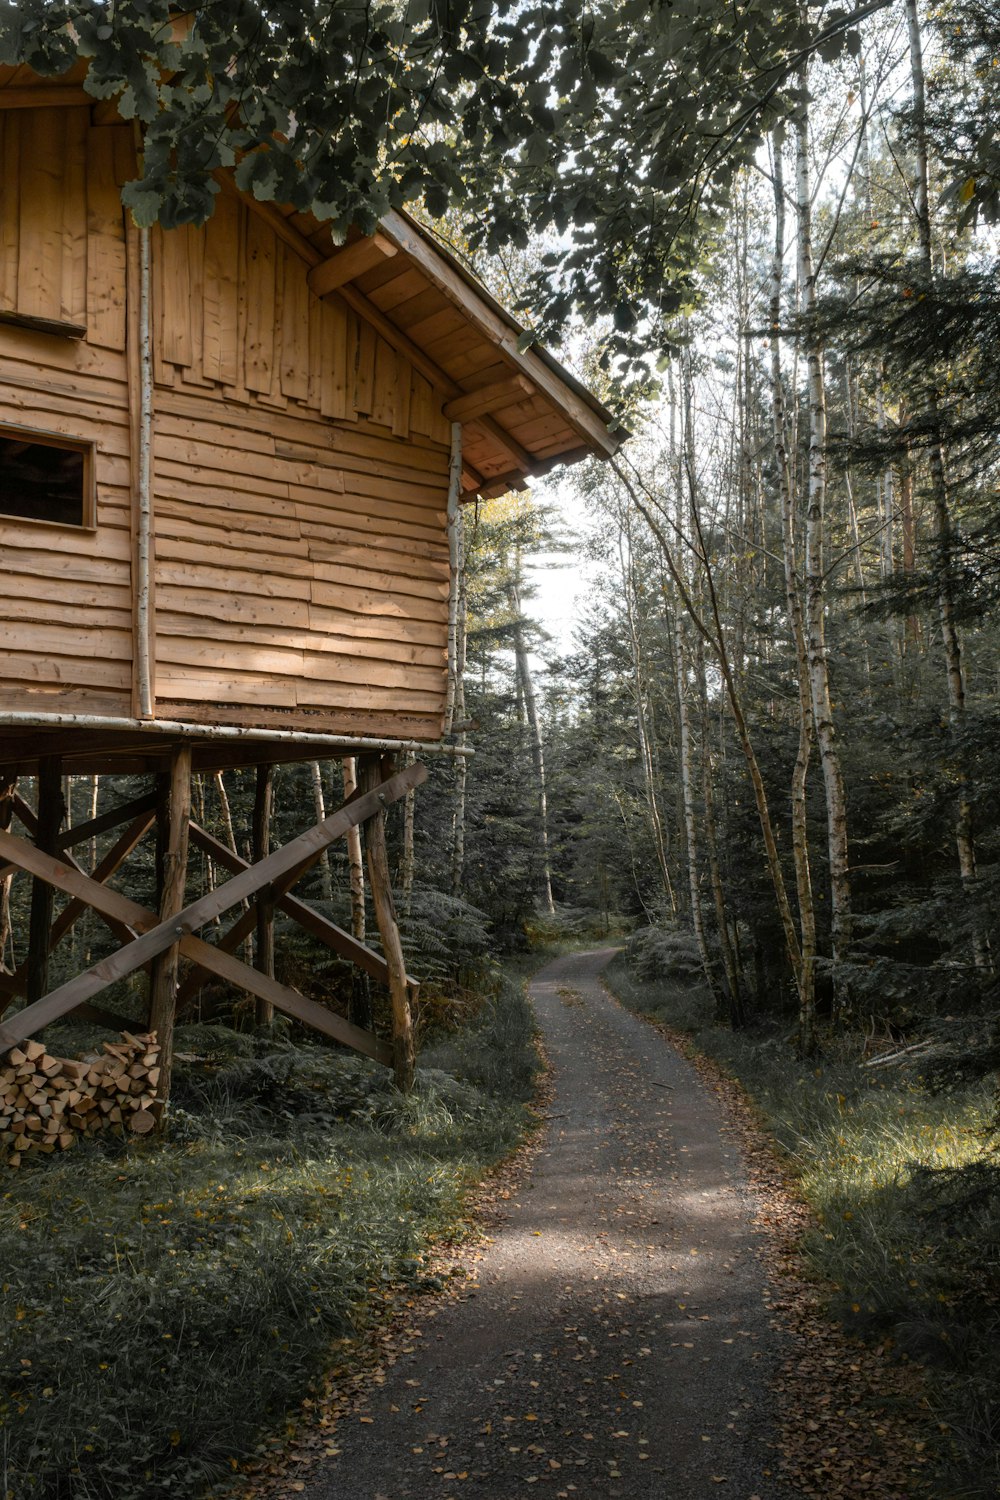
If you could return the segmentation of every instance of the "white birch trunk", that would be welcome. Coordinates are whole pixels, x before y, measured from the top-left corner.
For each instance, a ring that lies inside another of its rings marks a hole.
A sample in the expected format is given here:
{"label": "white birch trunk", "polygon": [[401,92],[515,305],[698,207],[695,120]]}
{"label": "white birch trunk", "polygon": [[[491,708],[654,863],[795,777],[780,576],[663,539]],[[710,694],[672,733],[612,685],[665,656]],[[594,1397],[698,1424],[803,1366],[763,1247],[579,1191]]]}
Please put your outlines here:
{"label": "white birch trunk", "polygon": [[[823,352],[812,327],[808,325],[806,355],[809,420],[809,469],[805,535],[806,640],[812,710],[826,797],[831,896],[831,935],[835,985],[850,948],[852,924],[846,798],[833,718],[825,628],[824,528],[827,481],[827,415]],[[815,315],[817,298],[812,246],[812,216],[809,159],[809,106],[804,102],[796,121],[797,238],[800,304],[807,321]],[[807,81],[803,70],[803,93]]]}
{"label": "white birch trunk", "polygon": [[[321,768],[318,761],[311,761],[309,765],[316,824],[322,822],[326,816],[326,810]],[[321,897],[326,902],[331,902],[333,893],[330,864],[328,851],[324,850],[319,863]]]}
{"label": "white birch trunk", "polygon": [[[348,853],[352,935],[359,941],[364,941],[366,929],[365,896],[365,879],[360,828],[349,829],[346,839]],[[345,802],[357,789],[357,767],[356,758],[352,756],[342,760],[343,791]]]}

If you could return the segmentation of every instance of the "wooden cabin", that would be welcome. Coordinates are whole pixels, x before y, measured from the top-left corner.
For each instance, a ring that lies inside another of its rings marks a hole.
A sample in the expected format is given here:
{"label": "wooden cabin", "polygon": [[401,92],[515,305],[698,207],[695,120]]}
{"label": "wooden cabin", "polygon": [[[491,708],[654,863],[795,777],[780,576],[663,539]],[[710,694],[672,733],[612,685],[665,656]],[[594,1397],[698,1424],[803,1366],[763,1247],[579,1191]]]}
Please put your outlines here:
{"label": "wooden cabin", "polygon": [[[208,225],[148,235],[148,307],[143,299],[143,236],[125,220],[119,188],[136,173],[133,130],[71,82],[59,86],[10,68],[0,72],[0,726],[7,744],[78,715],[122,732],[137,720],[431,743],[441,739],[445,711],[449,589],[449,467],[459,449],[458,499],[499,494],[560,463],[615,450],[609,414],[542,350],[517,351],[520,328],[432,237],[403,214],[390,214],[376,235],[337,248],[317,221],[246,198],[225,182]],[[148,330],[151,385],[144,404],[143,336]]]}
{"label": "wooden cabin", "polygon": [[[561,463],[615,451],[610,413],[541,348],[518,349],[522,329],[433,237],[404,214],[391,212],[374,235],[337,246],[316,219],[244,196],[223,176],[213,218],[203,228],[139,231],[122,209],[120,187],[137,175],[135,128],[82,90],[82,66],[54,83],[21,69],[0,69],[0,776],[45,775],[147,770],[172,775],[175,802],[191,769],[441,746],[446,724],[455,523],[461,501],[500,494]],[[0,805],[0,834],[8,863],[92,905],[127,935],[145,925],[63,858],[73,839],[39,806],[30,858]],[[0,1026],[0,1044],[67,1009],[49,1005]],[[175,853],[186,840],[183,810],[160,836]],[[40,916],[35,936],[36,978],[51,937]],[[366,817],[388,799],[369,786]],[[161,919],[183,906],[181,890],[161,907]]]}

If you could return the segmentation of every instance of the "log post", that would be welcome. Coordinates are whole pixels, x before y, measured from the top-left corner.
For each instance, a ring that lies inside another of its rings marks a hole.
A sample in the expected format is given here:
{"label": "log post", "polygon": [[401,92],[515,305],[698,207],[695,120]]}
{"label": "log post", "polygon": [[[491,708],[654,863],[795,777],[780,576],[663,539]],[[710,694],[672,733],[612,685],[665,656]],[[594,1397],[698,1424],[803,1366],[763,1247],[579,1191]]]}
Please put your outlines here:
{"label": "log post", "polygon": [[[11,964],[7,966],[6,957],[11,938],[10,898],[13,872],[0,877],[0,973],[14,972],[13,954]],[[10,831],[13,814],[13,801],[17,783],[17,772],[4,772],[0,777],[0,831]]]}
{"label": "log post", "polygon": [[[409,990],[401,941],[394,906],[385,836],[386,812],[380,810],[364,824],[368,871],[374,909],[388,970],[392,1013],[394,1073],[397,1088],[404,1093],[412,1089],[414,1069],[414,1041]],[[376,791],[384,776],[379,757],[364,757],[360,764],[360,790],[364,792]]]}
{"label": "log post", "polygon": [[[191,813],[191,777],[192,755],[190,743],[174,746],[171,759],[168,796],[159,813],[159,830],[163,851],[162,885],[159,915],[163,920],[180,912],[184,908],[188,855],[188,842]],[[162,1111],[169,1099],[173,1053],[173,1036],[180,951],[177,943],[154,958],[151,973],[149,1024],[160,1046],[160,1071],[157,1099]]]}
{"label": "log post", "polygon": [[[252,859],[255,864],[267,857],[270,852],[270,837],[273,800],[273,765],[263,764],[257,767],[252,825]],[[254,963],[256,970],[270,978],[274,979],[274,906],[268,886],[259,892],[256,901],[256,949]],[[270,1026],[274,1020],[274,1007],[265,999],[257,995],[255,1003],[255,1018],[258,1026]]]}
{"label": "log post", "polygon": [[[50,935],[53,920],[54,888],[37,877],[33,880],[30,909],[26,996],[29,1004],[45,995],[48,990]],[[65,811],[63,792],[61,759],[55,755],[40,758],[37,778],[38,798],[36,845],[43,852],[55,855],[58,851],[58,838]]]}
{"label": "log post", "polygon": [[[350,829],[346,839],[348,857],[352,934],[360,943],[365,941],[366,925],[364,869],[360,827]],[[356,968],[353,972],[348,1011],[351,1022],[368,1031],[375,1029],[369,976]],[[350,756],[342,760],[343,792],[345,801],[358,790],[356,757]]]}

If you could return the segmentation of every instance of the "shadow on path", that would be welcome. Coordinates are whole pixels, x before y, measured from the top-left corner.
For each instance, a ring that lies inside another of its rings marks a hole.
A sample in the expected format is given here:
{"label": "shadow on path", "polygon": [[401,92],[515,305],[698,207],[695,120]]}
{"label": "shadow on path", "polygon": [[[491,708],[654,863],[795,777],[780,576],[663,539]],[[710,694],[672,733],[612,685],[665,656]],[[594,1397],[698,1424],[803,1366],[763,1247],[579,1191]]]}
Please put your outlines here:
{"label": "shadow on path", "polygon": [[782,1351],[766,1316],[751,1203],[737,1152],[720,1133],[722,1112],[687,1063],[652,1029],[616,1005],[598,977],[615,950],[605,949],[557,959],[538,974],[530,989],[554,1075],[555,1092],[541,1150],[479,1267],[478,1287],[425,1320],[422,1341],[395,1364],[364,1409],[337,1428],[341,1455],[314,1472],[305,1494],[312,1500],[509,1500],[527,1494],[595,1500],[694,1500],[717,1494],[736,1500],[780,1500],[788,1493],[767,1475],[774,1438],[768,1384]]}

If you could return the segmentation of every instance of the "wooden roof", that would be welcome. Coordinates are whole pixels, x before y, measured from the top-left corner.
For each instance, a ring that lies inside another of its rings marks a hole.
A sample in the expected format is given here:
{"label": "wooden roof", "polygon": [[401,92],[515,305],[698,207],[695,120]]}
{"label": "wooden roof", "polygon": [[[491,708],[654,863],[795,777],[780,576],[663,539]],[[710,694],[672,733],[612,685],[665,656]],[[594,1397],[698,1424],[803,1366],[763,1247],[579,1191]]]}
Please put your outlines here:
{"label": "wooden roof", "polygon": [[[623,429],[612,430],[614,416],[542,347],[517,348],[524,330],[435,236],[404,212],[390,211],[372,237],[350,237],[346,245],[336,247],[326,224],[290,208],[263,203],[237,189],[229,174],[219,174],[221,189],[238,196],[310,265],[309,282],[316,295],[340,298],[408,358],[440,394],[445,416],[463,425],[463,498],[498,496],[557,466],[591,455],[610,457],[626,435]],[[117,121],[113,101],[96,101],[82,89],[85,63],[56,81],[41,79],[26,68],[0,68],[0,109],[88,105],[100,124]]]}

